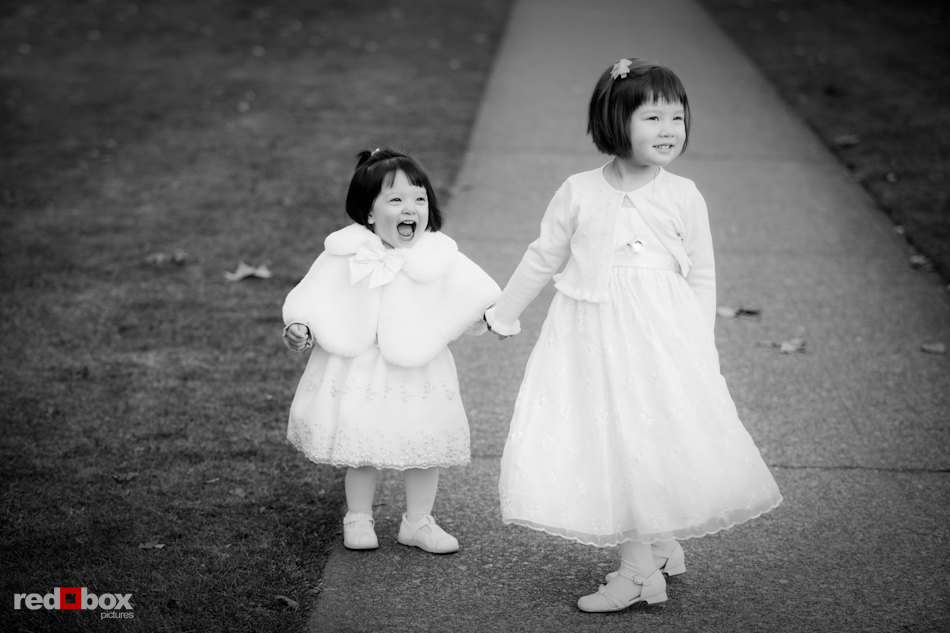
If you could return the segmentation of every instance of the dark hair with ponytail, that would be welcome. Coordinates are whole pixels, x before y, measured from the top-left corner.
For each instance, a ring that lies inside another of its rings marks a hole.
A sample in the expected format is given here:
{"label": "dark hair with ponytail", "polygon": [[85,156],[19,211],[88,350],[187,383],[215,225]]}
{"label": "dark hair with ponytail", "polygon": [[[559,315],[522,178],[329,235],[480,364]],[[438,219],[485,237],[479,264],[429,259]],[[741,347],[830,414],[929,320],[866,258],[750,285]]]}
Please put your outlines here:
{"label": "dark hair with ponytail", "polygon": [[386,148],[387,149],[363,150],[357,154],[357,165],[351,180],[346,200],[346,211],[349,217],[361,225],[368,226],[368,217],[376,198],[384,186],[391,186],[398,171],[402,171],[411,184],[425,189],[428,200],[428,224],[425,230],[436,232],[440,230],[442,223],[442,214],[429,178],[421,166],[412,158],[402,153]]}

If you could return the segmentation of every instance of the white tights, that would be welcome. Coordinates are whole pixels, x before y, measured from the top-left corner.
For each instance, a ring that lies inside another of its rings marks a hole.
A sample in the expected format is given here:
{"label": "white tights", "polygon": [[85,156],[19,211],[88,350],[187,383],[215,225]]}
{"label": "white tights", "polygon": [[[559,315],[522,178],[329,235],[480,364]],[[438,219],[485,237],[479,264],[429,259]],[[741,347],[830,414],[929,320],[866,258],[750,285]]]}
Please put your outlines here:
{"label": "white tights", "polygon": [[653,555],[668,557],[675,547],[675,541],[671,540],[652,544],[647,544],[631,542],[625,542],[620,545],[621,561],[619,574],[631,580],[636,576],[646,578],[658,569]]}
{"label": "white tights", "polygon": [[[415,522],[432,512],[439,481],[439,468],[429,468],[427,469],[408,469],[403,471],[406,503],[406,513],[408,521]],[[373,467],[347,468],[345,479],[345,493],[349,512],[371,514],[379,470]]]}

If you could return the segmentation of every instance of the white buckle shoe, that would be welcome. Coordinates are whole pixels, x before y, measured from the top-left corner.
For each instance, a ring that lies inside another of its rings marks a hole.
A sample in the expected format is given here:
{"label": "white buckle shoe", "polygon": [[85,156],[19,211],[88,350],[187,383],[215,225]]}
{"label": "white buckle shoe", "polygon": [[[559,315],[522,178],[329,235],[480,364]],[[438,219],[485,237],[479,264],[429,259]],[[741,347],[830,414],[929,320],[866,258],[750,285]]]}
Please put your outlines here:
{"label": "white buckle shoe", "polygon": [[346,548],[354,550],[368,550],[378,548],[378,540],[374,528],[374,520],[371,514],[365,513],[358,513],[348,512],[343,520],[344,534],[344,538],[343,543]]}
{"label": "white buckle shoe", "polygon": [[638,576],[631,579],[619,575],[605,585],[601,585],[596,593],[587,595],[578,599],[577,606],[581,611],[596,613],[621,611],[639,602],[645,602],[649,605],[661,603],[667,601],[666,582],[662,574],[657,570],[646,578]]}
{"label": "white buckle shoe", "polygon": [[400,544],[417,547],[431,553],[440,554],[453,553],[459,551],[459,544],[456,538],[450,535],[437,525],[431,515],[427,515],[415,523],[410,522],[404,513],[397,540]]}

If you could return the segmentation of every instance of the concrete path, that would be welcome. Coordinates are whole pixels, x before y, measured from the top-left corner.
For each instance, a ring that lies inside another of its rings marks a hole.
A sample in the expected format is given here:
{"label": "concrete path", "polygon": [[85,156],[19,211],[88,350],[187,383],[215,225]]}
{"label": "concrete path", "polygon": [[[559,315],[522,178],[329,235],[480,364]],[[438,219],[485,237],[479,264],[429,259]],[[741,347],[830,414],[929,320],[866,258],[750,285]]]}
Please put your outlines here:
{"label": "concrete path", "polygon": [[[786,502],[772,514],[720,534],[686,542],[688,573],[671,581],[667,605],[607,615],[583,614],[574,607],[577,596],[594,590],[600,577],[615,566],[616,554],[501,524],[497,491],[498,464],[523,368],[552,295],[546,290],[523,317],[524,334],[502,342],[487,336],[454,344],[472,429],[473,465],[445,473],[434,515],[463,544],[460,553],[439,558],[394,542],[403,505],[401,480],[390,473],[381,484],[376,517],[382,547],[373,553],[349,552],[337,542],[327,565],[311,623],[312,632],[399,631],[611,632],[616,631],[924,632],[950,630],[950,356],[923,354],[921,344],[938,341],[950,344],[950,297],[936,278],[910,269],[906,248],[879,210],[702,10],[691,0],[521,0],[514,8],[448,213],[445,231],[503,284],[534,237],[547,201],[565,176],[604,163],[585,134],[587,98],[600,71],[618,58],[637,55],[669,65],[685,80],[695,122],[689,152],[670,169],[694,179],[709,203],[717,255],[720,305],[761,308],[760,319],[719,319],[717,334],[723,371],[744,421],[781,486]],[[807,353],[787,355],[760,343],[805,338]]]}

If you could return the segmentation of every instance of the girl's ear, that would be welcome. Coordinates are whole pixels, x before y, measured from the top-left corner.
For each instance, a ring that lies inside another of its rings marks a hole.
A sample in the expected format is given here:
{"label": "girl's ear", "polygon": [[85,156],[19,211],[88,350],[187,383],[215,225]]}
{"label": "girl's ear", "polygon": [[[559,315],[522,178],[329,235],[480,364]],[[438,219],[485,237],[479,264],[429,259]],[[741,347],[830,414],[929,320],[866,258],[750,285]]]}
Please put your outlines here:
{"label": "girl's ear", "polygon": [[372,212],[371,210],[367,217],[367,224],[374,224],[375,222],[373,214],[373,210]]}

